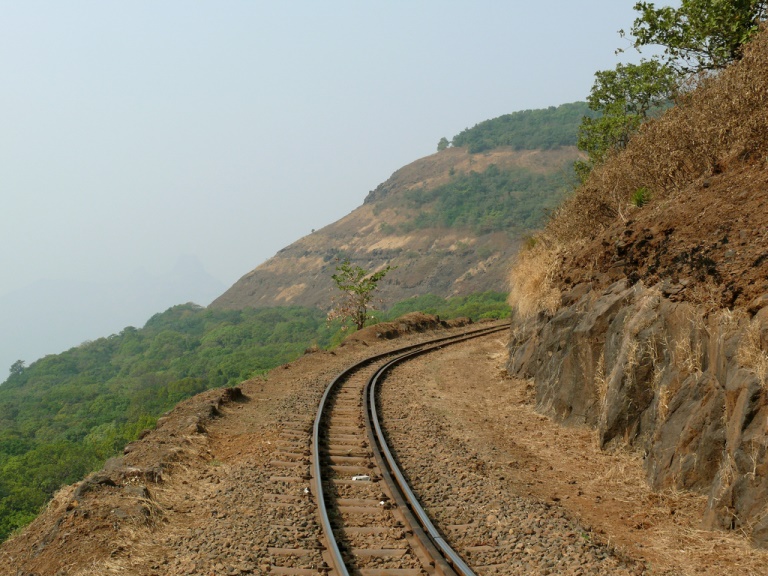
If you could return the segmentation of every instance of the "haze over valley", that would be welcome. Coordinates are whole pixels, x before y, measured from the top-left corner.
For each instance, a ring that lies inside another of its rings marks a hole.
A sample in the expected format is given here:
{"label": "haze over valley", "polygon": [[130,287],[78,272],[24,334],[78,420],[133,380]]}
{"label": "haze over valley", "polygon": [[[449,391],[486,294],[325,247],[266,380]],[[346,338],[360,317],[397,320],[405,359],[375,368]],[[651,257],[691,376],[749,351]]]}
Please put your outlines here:
{"label": "haze over valley", "polygon": [[3,222],[0,228],[0,371],[20,358],[26,362],[145,321],[168,306],[193,301],[204,306],[213,299],[206,274],[177,291],[158,284],[184,255],[194,257],[223,290],[295,240],[336,221],[359,206],[368,193],[402,166],[433,153],[439,141],[487,119],[520,110],[544,108],[585,99],[595,69],[615,65],[616,31],[632,18],[631,5],[604,0],[584,7],[567,1],[523,6],[487,1],[467,6],[433,1],[405,5],[369,6],[351,2],[237,3],[133,2],[119,6],[77,0],[70,2],[5,2],[0,5],[0,64],[8,89],[0,93],[0,175]]}
{"label": "haze over valley", "polygon": [[28,364],[44,355],[58,353],[83,342],[118,333],[128,326],[142,326],[153,314],[176,304],[191,301],[205,305],[221,294],[226,286],[208,274],[193,255],[179,259],[171,269],[160,274],[152,274],[142,268],[100,282],[70,279],[40,280],[24,288],[12,291],[0,296],[0,367],[3,371],[0,377],[4,379],[11,364],[21,359]]}

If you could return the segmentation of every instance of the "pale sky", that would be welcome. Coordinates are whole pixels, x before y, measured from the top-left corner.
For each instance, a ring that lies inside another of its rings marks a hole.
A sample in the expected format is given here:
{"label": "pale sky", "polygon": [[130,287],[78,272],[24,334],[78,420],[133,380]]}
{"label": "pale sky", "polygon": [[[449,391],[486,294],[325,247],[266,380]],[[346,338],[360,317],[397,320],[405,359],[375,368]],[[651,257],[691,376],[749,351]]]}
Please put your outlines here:
{"label": "pale sky", "polygon": [[583,100],[589,92],[595,71],[616,66],[615,48],[626,44],[616,32],[632,25],[634,0],[519,2],[497,0],[321,1],[79,1],[0,0],[0,215],[0,297],[43,280],[110,282],[137,268],[160,275],[182,257],[194,256],[215,279],[227,286],[291,242],[342,217],[361,204],[366,194],[401,166],[435,151],[437,142],[483,120],[519,110]]}
{"label": "pale sky", "polygon": [[51,1],[15,0],[0,3],[0,190],[4,217],[0,228],[3,266],[0,294],[42,278],[101,279],[122,269],[141,266],[158,271],[173,264],[179,254],[195,254],[210,273],[228,285],[292,241],[343,216],[361,203],[366,193],[402,165],[435,151],[436,142],[480,121],[516,110],[545,107],[586,98],[596,70],[615,65],[614,49],[623,43],[615,31],[632,23],[634,1],[607,0],[594,2],[410,1],[391,2],[285,1]]}

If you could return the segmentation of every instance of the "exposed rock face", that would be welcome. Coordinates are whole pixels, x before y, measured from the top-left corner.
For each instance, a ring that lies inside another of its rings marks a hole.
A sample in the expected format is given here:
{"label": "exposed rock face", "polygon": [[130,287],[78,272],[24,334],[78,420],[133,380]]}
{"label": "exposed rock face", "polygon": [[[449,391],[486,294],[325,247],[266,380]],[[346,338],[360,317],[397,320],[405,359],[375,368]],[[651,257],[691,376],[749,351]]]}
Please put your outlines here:
{"label": "exposed rock face", "polygon": [[516,378],[534,378],[538,410],[568,425],[586,425],[597,428],[601,445],[625,443],[644,453],[648,480],[656,488],[690,489],[709,495],[704,521],[708,528],[739,529],[750,535],[757,545],[768,548],[768,397],[768,296],[757,297],[746,311],[707,313],[701,308],[668,300],[661,285],[649,289],[640,284],[629,287],[625,279],[598,293],[587,284],[578,285],[563,298],[563,306],[552,318],[542,316],[529,322],[514,321],[508,370]]}

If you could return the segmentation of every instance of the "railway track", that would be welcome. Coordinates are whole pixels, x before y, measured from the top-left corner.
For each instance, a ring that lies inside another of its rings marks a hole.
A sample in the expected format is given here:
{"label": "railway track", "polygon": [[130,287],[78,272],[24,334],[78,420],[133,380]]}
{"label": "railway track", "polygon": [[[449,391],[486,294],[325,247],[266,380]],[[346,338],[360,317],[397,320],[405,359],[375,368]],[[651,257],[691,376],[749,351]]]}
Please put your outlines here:
{"label": "railway track", "polygon": [[325,391],[314,422],[311,452],[311,487],[324,537],[323,562],[317,571],[277,570],[285,574],[327,573],[342,576],[419,576],[423,575],[468,576],[474,573],[459,555],[452,550],[441,534],[432,524],[408,485],[387,444],[376,408],[376,388],[390,368],[413,357],[447,345],[506,329],[505,325],[476,329],[461,335],[446,337],[368,358],[339,374]]}
{"label": "railway track", "polygon": [[[259,494],[259,516],[271,526],[265,545],[256,552],[259,573],[298,576],[399,576],[591,573],[603,575],[641,574],[643,565],[628,563],[605,545],[592,540],[587,529],[552,502],[512,493],[503,495],[507,465],[490,463],[489,471],[475,449],[452,436],[449,421],[441,422],[427,400],[412,397],[417,393],[430,397],[435,383],[412,381],[425,375],[425,365],[435,379],[434,366],[444,367],[441,359],[400,368],[403,374],[382,387],[387,369],[412,357],[462,340],[456,335],[372,356],[342,372],[326,388],[323,381],[312,382],[303,401],[281,416],[275,458],[261,473],[273,486]],[[383,425],[416,489],[409,488],[384,442],[378,439]],[[452,376],[445,377],[447,383],[457,374],[455,362],[468,357],[465,353],[446,353]],[[439,530],[430,524],[419,503],[408,499],[417,490]],[[382,422],[372,402],[379,397],[387,419]],[[494,333],[491,329],[467,335],[471,338]],[[444,535],[460,554],[446,549]],[[483,382],[473,382],[466,390],[478,390]],[[472,379],[472,370],[468,368],[462,377]],[[322,408],[316,409],[322,395]]]}

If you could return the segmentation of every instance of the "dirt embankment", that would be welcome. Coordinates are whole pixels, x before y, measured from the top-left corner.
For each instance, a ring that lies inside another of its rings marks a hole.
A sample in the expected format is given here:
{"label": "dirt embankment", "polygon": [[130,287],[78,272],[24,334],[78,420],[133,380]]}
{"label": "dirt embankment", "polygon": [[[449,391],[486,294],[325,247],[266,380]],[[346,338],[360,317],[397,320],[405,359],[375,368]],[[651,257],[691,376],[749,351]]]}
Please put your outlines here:
{"label": "dirt embankment", "polygon": [[[256,542],[274,546],[276,541],[264,495],[269,489],[269,461],[275,457],[277,434],[285,420],[305,419],[310,428],[324,387],[344,368],[370,354],[414,342],[437,330],[451,329],[432,316],[412,312],[390,325],[386,335],[369,330],[361,331],[334,352],[310,350],[302,358],[271,371],[268,377],[245,381],[240,387],[208,391],[183,402],[157,422],[156,429],[144,432],[141,439],[126,446],[123,456],[109,460],[103,470],[59,491],[36,520],[23,531],[0,546],[0,576],[55,576],[122,574],[158,575],[262,574]],[[314,521],[311,511],[303,521],[307,526]]]}
{"label": "dirt embankment", "polygon": [[565,258],[558,273],[561,284],[567,289],[584,282],[592,282],[594,287],[603,289],[621,278],[626,278],[632,283],[642,280],[647,287],[662,283],[661,288],[670,301],[689,301],[711,308],[746,308],[753,299],[768,291],[768,174],[762,164],[749,163],[735,166],[725,173],[702,178],[657,206],[630,210],[626,221],[619,220],[585,245]]}

